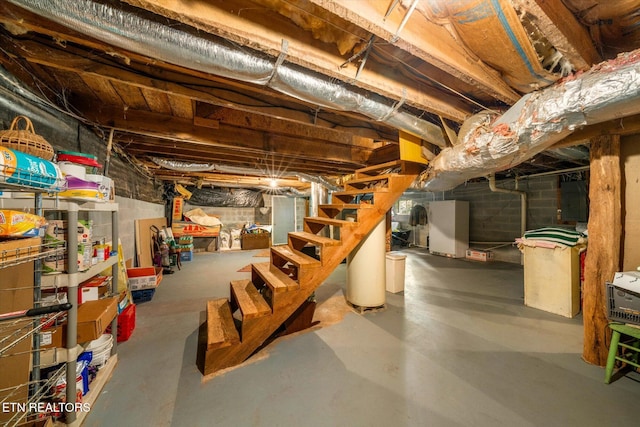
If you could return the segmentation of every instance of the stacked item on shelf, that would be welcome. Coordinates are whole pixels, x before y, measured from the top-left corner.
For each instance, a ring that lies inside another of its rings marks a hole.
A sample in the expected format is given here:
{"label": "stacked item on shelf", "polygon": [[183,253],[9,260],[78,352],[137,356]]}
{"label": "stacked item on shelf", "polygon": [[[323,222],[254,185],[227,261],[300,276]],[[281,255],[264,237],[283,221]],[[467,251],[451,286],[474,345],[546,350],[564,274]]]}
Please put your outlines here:
{"label": "stacked item on shelf", "polygon": [[133,268],[128,268],[127,271],[128,281],[134,303],[137,304],[150,301],[153,297],[158,286],[162,279],[163,271],[163,267],[137,267]]}
{"label": "stacked item on shelf", "polygon": [[[86,271],[91,267],[93,255],[92,238],[92,220],[77,220],[77,241],[78,245],[77,256],[78,271]],[[52,245],[66,246],[68,221],[62,220],[49,220],[47,226],[45,233],[45,242]],[[43,264],[43,268],[44,274],[58,274],[66,271],[67,263],[67,250],[64,253],[45,258]]]}
{"label": "stacked item on shelf", "polygon": [[44,229],[47,223],[45,218],[40,216],[14,210],[0,209],[0,238],[42,237],[44,233]]}
{"label": "stacked item on shelf", "polygon": [[[0,184],[19,186],[48,190],[55,192],[59,191],[64,185],[63,175],[57,164],[51,162],[54,156],[53,148],[44,138],[36,134],[30,120],[24,116],[17,116],[11,123],[10,129],[0,131]],[[25,122],[25,129],[20,129],[20,123]]]}
{"label": "stacked item on shelf", "polygon": [[175,257],[180,257],[180,261],[193,261],[193,250],[194,246],[193,241],[193,236],[189,235],[183,235],[177,238],[177,242],[173,246],[176,251]]}
{"label": "stacked item on shelf", "polygon": [[96,172],[103,166],[97,162],[97,156],[84,153],[68,151],[58,151],[57,156],[58,165],[64,176],[67,184],[66,189],[59,194],[59,197],[85,201],[102,202],[107,201],[111,199],[111,194],[112,180]]}
{"label": "stacked item on shelf", "polygon": [[[33,298],[32,279],[34,270],[33,263],[12,264],[18,260],[39,252],[40,238],[35,238],[0,240],[0,314],[33,308]],[[12,344],[17,336],[25,335],[32,327],[32,322],[18,322],[11,321],[0,321],[0,357],[2,361],[2,375],[0,375],[0,401],[7,401],[21,403],[26,403],[28,398],[28,384],[30,376],[30,363],[31,339],[26,338]],[[16,415],[15,410],[6,411],[0,411],[0,425],[3,425]]]}

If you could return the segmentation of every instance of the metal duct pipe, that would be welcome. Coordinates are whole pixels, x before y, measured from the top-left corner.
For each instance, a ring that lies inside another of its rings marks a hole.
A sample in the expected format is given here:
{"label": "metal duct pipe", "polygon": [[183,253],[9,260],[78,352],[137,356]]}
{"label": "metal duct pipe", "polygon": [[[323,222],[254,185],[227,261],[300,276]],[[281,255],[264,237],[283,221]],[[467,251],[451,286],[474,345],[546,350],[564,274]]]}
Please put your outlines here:
{"label": "metal duct pipe", "polygon": [[454,188],[470,179],[488,175],[494,172],[511,168],[545,150],[583,126],[596,124],[640,113],[640,49],[620,56],[616,59],[596,65],[589,71],[569,78],[545,89],[526,95],[493,123],[480,125],[471,133],[473,137],[458,145],[442,150],[420,177],[421,186],[428,191],[444,191]]}
{"label": "metal duct pipe", "polygon": [[[152,157],[151,160],[158,165],[164,168],[180,172],[211,172],[215,171],[242,175],[259,176],[272,176],[268,170],[252,168],[246,168],[207,163],[201,163],[185,162],[155,157]],[[335,192],[339,188],[321,176],[316,176],[299,172],[289,171],[288,175],[294,176],[303,181],[320,184]]]}
{"label": "metal duct pipe", "polygon": [[496,187],[495,173],[494,175],[493,173],[488,176],[490,191],[500,193],[514,194],[519,195],[521,200],[521,228],[520,236],[524,236],[527,228],[527,193],[524,191],[517,190],[518,186],[518,182],[516,179],[516,189],[514,190]]}
{"label": "metal duct pipe", "polygon": [[440,127],[417,116],[397,108],[400,104],[370,92],[356,91],[355,87],[293,64],[281,63],[276,59],[245,47],[241,47],[214,36],[202,37],[176,27],[159,23],[146,18],[135,9],[122,5],[118,9],[109,4],[102,4],[89,0],[8,0],[24,9],[102,41],[140,54],[215,75],[266,86],[303,101],[334,110],[356,112],[409,133],[441,147],[447,146]]}

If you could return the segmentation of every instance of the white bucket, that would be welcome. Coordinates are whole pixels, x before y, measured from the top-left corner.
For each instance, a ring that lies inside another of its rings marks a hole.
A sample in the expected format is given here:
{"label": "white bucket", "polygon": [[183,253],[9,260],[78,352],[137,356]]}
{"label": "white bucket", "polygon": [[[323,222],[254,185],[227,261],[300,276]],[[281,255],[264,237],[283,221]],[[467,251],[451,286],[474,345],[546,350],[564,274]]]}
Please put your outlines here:
{"label": "white bucket", "polygon": [[110,357],[111,349],[113,345],[113,334],[104,334],[99,338],[90,342],[85,351],[92,351],[92,358],[91,365],[98,367],[98,368],[104,366]]}

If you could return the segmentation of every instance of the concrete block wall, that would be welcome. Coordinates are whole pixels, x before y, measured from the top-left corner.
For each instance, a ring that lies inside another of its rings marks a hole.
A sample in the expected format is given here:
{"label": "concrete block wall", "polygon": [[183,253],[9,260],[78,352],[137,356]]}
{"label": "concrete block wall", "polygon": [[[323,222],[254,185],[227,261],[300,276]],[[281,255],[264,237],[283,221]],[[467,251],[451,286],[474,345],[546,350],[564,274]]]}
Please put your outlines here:
{"label": "concrete block wall", "polygon": [[[481,181],[462,185],[450,191],[436,193],[413,191],[405,193],[401,199],[409,199],[428,208],[429,202],[440,200],[464,200],[469,202],[470,216],[470,246],[478,248],[494,246],[498,243],[484,245],[479,242],[513,242],[517,237],[521,237],[521,216],[520,211],[521,205],[520,196],[516,194],[496,193],[490,190],[488,181]],[[533,229],[548,226],[557,226],[557,201],[558,181],[556,176],[546,176],[520,179],[518,189],[527,193],[528,198],[527,221],[527,229]],[[512,262],[521,262],[517,249],[512,249],[501,260]],[[515,189],[515,180],[497,182],[498,188]],[[409,229],[408,218],[401,216],[397,216],[400,220],[408,223],[402,223],[400,228]]]}
{"label": "concrete block wall", "polygon": [[255,208],[243,208],[221,207],[216,207],[194,206],[186,202],[184,210],[185,212],[195,208],[200,208],[207,214],[217,216],[223,224],[223,229],[232,229],[237,228],[241,229],[244,224],[253,224],[255,221]]}
{"label": "concrete block wall", "polygon": [[[118,232],[125,259],[133,259],[135,252],[135,234],[134,221],[140,219],[160,218],[164,216],[164,205],[160,204],[146,202],[133,199],[116,196],[115,204],[118,203]],[[104,238],[105,241],[111,241],[112,233],[112,225],[111,227],[112,216],[111,212],[94,212],[80,211],[78,214],[79,219],[92,220],[92,239],[94,242]],[[61,212],[46,216],[54,218],[66,219],[66,215]]]}

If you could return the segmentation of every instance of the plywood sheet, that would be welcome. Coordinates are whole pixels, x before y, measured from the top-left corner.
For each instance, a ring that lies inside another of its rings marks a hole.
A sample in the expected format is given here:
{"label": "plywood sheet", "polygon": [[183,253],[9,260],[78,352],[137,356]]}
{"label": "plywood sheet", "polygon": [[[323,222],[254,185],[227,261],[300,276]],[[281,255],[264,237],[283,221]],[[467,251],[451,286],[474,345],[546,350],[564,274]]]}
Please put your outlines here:
{"label": "plywood sheet", "polygon": [[160,229],[167,226],[167,219],[163,217],[161,218],[155,218],[135,220],[135,242],[137,266],[140,267],[153,267],[153,243],[152,239],[153,233],[150,227],[154,226]]}
{"label": "plywood sheet", "polygon": [[635,270],[640,264],[640,247],[637,245],[640,238],[640,193],[638,190],[638,183],[640,183],[640,144],[640,136],[631,136],[622,139],[621,148],[621,160],[623,164],[624,198],[624,204],[623,208],[624,218],[624,224],[623,243],[624,247],[623,258],[623,271]]}

